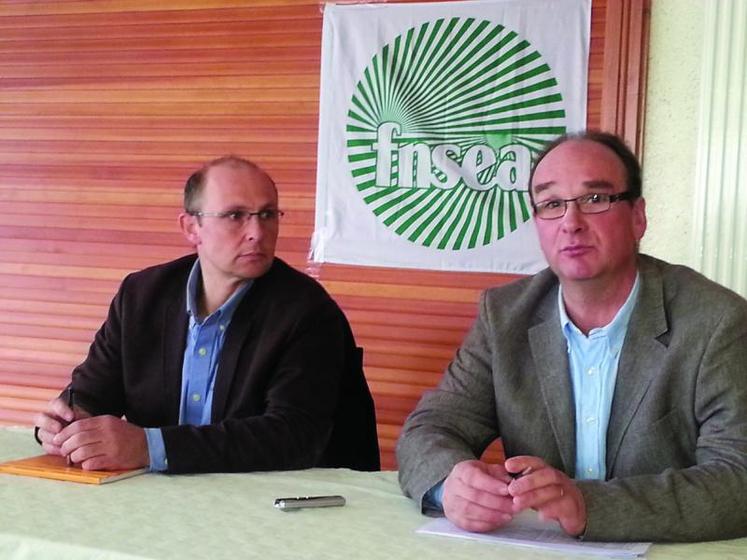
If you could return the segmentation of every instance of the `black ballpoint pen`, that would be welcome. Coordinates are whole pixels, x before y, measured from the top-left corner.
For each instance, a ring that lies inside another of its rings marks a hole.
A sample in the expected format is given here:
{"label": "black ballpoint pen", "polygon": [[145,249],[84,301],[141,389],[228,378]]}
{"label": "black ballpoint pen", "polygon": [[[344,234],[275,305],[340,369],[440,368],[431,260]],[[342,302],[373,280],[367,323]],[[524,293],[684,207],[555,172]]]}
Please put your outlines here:
{"label": "black ballpoint pen", "polygon": [[512,479],[516,480],[531,473],[533,471],[532,467],[527,467],[522,471],[518,473],[509,473]]}
{"label": "black ballpoint pen", "polygon": [[[68,397],[67,404],[69,408],[73,411],[73,418],[68,424],[72,423],[75,419],[74,414],[74,391],[72,385],[68,389]],[[73,464],[69,453],[66,457],[66,462],[69,467]]]}

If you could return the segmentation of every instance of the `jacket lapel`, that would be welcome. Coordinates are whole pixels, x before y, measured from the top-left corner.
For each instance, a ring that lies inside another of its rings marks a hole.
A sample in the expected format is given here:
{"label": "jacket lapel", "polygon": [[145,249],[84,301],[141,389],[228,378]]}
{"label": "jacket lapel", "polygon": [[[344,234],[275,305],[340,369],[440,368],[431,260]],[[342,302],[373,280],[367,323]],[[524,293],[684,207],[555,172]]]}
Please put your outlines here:
{"label": "jacket lapel", "polygon": [[564,470],[572,476],[575,471],[575,410],[567,354],[567,344],[560,328],[560,323],[557,307],[557,287],[547,295],[542,303],[539,313],[541,322],[529,329],[529,340],[532,356],[537,367],[543,401],[550,421],[553,433],[563,464]]}
{"label": "jacket lapel", "polygon": [[164,398],[162,402],[167,410],[167,425],[177,425],[179,417],[183,359],[188,327],[188,317],[186,312],[185,287],[181,286],[180,295],[172,299],[171,303],[165,307],[162,319],[162,340],[164,341],[163,356],[162,381]]}
{"label": "jacket lapel", "polygon": [[264,298],[268,281],[271,282],[273,266],[264,276],[255,279],[252,285],[244,295],[235,311],[225,337],[216,374],[211,413],[212,422],[217,422],[226,416],[226,410],[231,387],[237,370],[240,355],[252,330],[252,325]]}
{"label": "jacket lapel", "polygon": [[658,270],[642,258],[640,262],[641,285],[639,299],[631,316],[618,365],[614,395],[607,433],[607,452],[606,465],[608,474],[612,472],[625,434],[643,399],[651,384],[667,346],[657,338],[669,331],[664,306],[662,280]]}

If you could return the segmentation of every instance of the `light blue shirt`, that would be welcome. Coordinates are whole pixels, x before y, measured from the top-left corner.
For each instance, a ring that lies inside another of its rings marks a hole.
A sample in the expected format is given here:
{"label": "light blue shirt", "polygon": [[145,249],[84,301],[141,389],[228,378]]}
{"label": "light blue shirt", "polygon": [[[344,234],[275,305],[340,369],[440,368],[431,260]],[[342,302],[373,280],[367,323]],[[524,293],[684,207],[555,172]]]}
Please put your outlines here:
{"label": "light blue shirt", "polygon": [[[626,301],[611,322],[604,327],[592,329],[587,338],[568,318],[562,298],[562,286],[558,292],[558,305],[562,332],[566,338],[575,405],[576,427],[576,479],[606,479],[606,435],[620,354],[639,289],[639,274]],[[424,496],[425,509],[443,509],[443,480],[430,489]]]}
{"label": "light blue shirt", "polygon": [[606,437],[615,385],[619,358],[639,289],[639,278],[637,274],[633,287],[625,302],[608,325],[590,330],[588,336],[583,334],[568,317],[562,297],[562,286],[558,292],[558,304],[561,328],[566,340],[575,407],[576,445],[575,479],[591,479],[605,480],[606,475]]}
{"label": "light blue shirt", "polygon": [[[186,310],[189,317],[187,340],[183,361],[179,421],[183,425],[203,425],[211,423],[213,393],[217,369],[227,330],[235,310],[252,283],[248,281],[233,293],[229,299],[217,310],[200,322],[197,309],[197,296],[201,278],[201,270],[198,258],[191,269],[186,288]],[[160,428],[145,428],[150,458],[150,470],[155,471],[165,471],[168,466],[162,432]]]}

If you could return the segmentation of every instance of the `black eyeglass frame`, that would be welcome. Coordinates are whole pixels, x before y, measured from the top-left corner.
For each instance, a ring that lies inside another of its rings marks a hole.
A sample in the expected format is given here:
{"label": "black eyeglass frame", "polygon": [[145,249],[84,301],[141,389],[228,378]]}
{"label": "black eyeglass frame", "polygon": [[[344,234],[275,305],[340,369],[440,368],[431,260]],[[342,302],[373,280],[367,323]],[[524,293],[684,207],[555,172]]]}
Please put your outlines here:
{"label": "black eyeglass frame", "polygon": [[[613,203],[625,200],[633,200],[636,198],[632,192],[628,191],[613,194],[603,193],[590,193],[568,199],[554,199],[532,204],[535,216],[540,219],[547,220],[559,219],[565,216],[569,202],[575,202],[580,212],[584,214],[600,214],[609,211]],[[550,203],[559,203],[563,202],[563,212],[557,216],[547,217],[543,217],[541,214],[542,209],[547,207]],[[606,208],[602,210],[594,210],[595,204],[582,204],[578,202],[582,200],[590,201],[595,197],[602,197],[607,199],[608,204]]]}

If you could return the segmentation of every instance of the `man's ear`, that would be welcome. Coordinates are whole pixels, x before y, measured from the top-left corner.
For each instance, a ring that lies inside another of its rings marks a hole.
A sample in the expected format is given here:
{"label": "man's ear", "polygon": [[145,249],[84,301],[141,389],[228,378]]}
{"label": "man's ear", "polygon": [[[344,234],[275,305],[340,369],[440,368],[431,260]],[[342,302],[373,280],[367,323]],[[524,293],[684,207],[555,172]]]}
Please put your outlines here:
{"label": "man's ear", "polygon": [[640,197],[633,201],[633,222],[634,234],[636,241],[640,242],[647,228],[647,220],[645,206],[645,198]]}
{"label": "man's ear", "polygon": [[201,243],[199,228],[198,218],[185,212],[181,212],[178,217],[179,226],[186,240],[192,245],[196,247]]}

